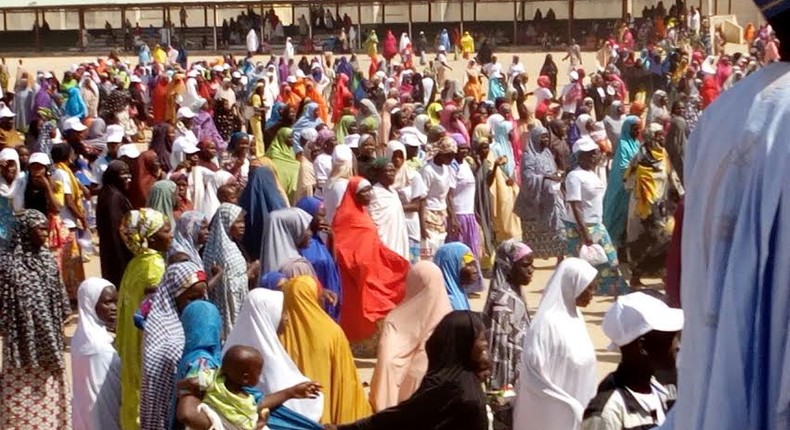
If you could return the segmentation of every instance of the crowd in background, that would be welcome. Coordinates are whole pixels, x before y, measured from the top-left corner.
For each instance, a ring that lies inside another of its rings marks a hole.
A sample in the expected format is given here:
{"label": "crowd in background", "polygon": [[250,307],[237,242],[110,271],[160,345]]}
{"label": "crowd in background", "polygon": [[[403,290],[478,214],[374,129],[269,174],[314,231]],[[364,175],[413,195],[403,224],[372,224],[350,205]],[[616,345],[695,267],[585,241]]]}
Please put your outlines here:
{"label": "crowd in background", "polygon": [[[748,75],[779,59],[776,36],[769,25],[745,27],[749,53],[727,55],[697,10],[678,4],[665,11],[661,3],[641,20],[623,20],[599,47],[596,64],[583,64],[580,47],[572,40],[562,60],[547,54],[539,75],[530,80],[518,55],[503,61],[488,40],[476,43],[471,34],[444,30],[429,44],[426,35],[365,34],[363,50],[349,56],[297,56],[289,36],[283,52],[262,63],[254,57],[261,43],[253,28],[246,38],[248,53],[243,59],[229,54],[210,61],[190,61],[186,50],[162,45],[141,48],[137,64],[129,64],[115,54],[78,64],[63,72],[0,69],[0,328],[3,340],[0,428],[151,429],[173,428],[280,429],[485,429],[490,428],[612,430],[661,425],[676,396],[675,356],[684,314],[641,291],[643,278],[665,278],[668,304],[679,307],[680,246],[686,142],[704,110]],[[595,294],[617,298],[603,319],[603,330],[623,355],[618,369],[598,386],[595,376],[596,355],[581,312]],[[540,304],[524,302],[522,291],[532,280],[535,258],[558,261]],[[80,316],[70,349],[73,385],[67,386],[63,325],[72,309]],[[355,369],[354,358],[378,358],[368,395]],[[83,263],[98,253],[102,278],[85,278]],[[462,80],[450,77],[452,51],[467,60]],[[469,299],[486,293],[482,278],[490,278],[483,312],[471,313]],[[328,13],[323,25],[332,28],[344,21]],[[260,17],[251,13],[244,19],[257,29]]]}

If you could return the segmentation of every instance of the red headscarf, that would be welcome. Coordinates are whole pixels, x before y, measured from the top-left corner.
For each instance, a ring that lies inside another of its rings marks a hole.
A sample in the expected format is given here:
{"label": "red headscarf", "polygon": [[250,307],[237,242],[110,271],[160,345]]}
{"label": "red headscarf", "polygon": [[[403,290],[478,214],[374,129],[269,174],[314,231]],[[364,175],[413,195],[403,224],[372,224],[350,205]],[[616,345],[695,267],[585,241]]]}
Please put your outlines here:
{"label": "red headscarf", "polygon": [[332,102],[333,113],[332,111],[332,122],[336,124],[339,120],[343,113],[344,108],[350,104],[348,102],[353,100],[353,96],[348,87],[349,77],[342,73],[337,73],[337,81]]}
{"label": "red headscarf", "polygon": [[358,203],[355,198],[363,178],[356,176],[350,179],[347,189],[333,219],[332,227],[335,239],[334,245],[337,263],[343,286],[343,309],[339,322],[351,343],[370,338],[375,332],[376,322],[384,318],[405,296],[405,278],[410,266],[409,262],[385,246],[380,240],[376,226],[365,207]]}
{"label": "red headscarf", "polygon": [[136,162],[132,174],[132,181],[129,188],[129,200],[134,208],[138,209],[147,205],[147,198],[150,191],[154,184],[158,179],[155,175],[158,162],[158,156],[156,152],[152,150],[148,150],[141,153]]}
{"label": "red headscarf", "polygon": [[391,30],[388,30],[384,39],[383,44],[382,54],[388,62],[397,55],[398,48],[398,44],[396,39]]}

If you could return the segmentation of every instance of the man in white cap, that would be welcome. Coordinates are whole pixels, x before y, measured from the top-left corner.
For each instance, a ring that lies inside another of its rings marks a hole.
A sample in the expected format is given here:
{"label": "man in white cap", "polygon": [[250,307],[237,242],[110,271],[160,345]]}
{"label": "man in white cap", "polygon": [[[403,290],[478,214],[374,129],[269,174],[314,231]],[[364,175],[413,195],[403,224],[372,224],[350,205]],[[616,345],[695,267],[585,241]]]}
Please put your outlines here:
{"label": "man in white cap", "polygon": [[23,143],[23,142],[19,134],[14,127],[14,121],[15,115],[7,105],[3,102],[0,102],[0,149],[9,148],[13,148]]}
{"label": "man in white cap", "polygon": [[[43,213],[47,213],[50,207],[57,207],[57,205],[48,175],[48,169],[51,164],[50,158],[48,154],[41,152],[35,152],[29,156],[27,174],[21,179],[14,196],[13,202],[14,212],[20,212],[26,209],[37,209]],[[26,201],[27,196],[30,200]]]}
{"label": "man in white cap", "polygon": [[124,140],[125,135],[123,126],[114,124],[107,126],[106,134],[106,150],[105,154],[96,159],[93,163],[91,169],[94,183],[100,186],[102,185],[102,177],[110,162],[118,158],[118,151]]}
{"label": "man in white cap", "polygon": [[671,405],[672,393],[654,377],[656,369],[670,360],[674,363],[674,351],[679,333],[684,323],[683,310],[668,307],[662,300],[641,292],[635,292],[618,298],[605,315],[602,324],[603,331],[612,342],[610,349],[619,349],[622,357],[617,369],[603,380],[599,386],[597,395],[590,401],[584,414],[581,430],[621,430],[654,428],[662,424]]}
{"label": "man in white cap", "polygon": [[187,79],[185,83],[186,87],[186,91],[183,96],[181,106],[192,107],[200,96],[198,92],[198,83],[197,78],[199,73],[198,70],[192,69],[187,74]]}
{"label": "man in white cap", "polygon": [[684,158],[685,201],[682,238],[681,301],[686,317],[678,369],[678,399],[664,427],[668,430],[735,430],[746,429],[777,430],[790,428],[790,331],[787,326],[790,318],[790,171],[786,166],[790,155],[790,102],[790,1],[757,0],[757,4],[780,41],[780,62],[770,64],[751,74],[722,94],[705,110],[689,138]]}
{"label": "man in white cap", "polygon": [[177,136],[173,143],[171,151],[171,166],[175,167],[184,161],[184,157],[183,148],[189,145],[197,146],[198,141],[191,128],[192,119],[195,117],[195,113],[188,107],[185,106],[180,108],[177,113],[177,117],[178,121],[176,129]]}

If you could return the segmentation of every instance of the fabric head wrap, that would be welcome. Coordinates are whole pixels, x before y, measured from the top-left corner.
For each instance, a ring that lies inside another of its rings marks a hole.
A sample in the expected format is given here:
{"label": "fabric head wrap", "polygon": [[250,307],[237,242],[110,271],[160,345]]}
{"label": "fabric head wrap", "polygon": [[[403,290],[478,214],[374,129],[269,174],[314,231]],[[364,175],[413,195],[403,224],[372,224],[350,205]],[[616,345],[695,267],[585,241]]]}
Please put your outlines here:
{"label": "fabric head wrap", "polygon": [[438,154],[453,154],[457,152],[457,146],[455,140],[450,137],[444,137],[437,143],[436,148]]}
{"label": "fabric head wrap", "polygon": [[124,234],[125,243],[128,249],[135,255],[142,254],[148,250],[148,239],[161,229],[165,224],[169,222],[166,216],[159,212],[148,208],[143,208],[139,210],[132,210],[124,217],[121,228]]}

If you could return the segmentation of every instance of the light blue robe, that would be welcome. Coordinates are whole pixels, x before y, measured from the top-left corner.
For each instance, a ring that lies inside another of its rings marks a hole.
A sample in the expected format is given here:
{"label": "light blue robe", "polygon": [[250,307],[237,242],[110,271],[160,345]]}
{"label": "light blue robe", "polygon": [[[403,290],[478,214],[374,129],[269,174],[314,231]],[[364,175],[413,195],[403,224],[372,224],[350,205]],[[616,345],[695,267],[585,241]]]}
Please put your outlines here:
{"label": "light blue robe", "polygon": [[624,186],[624,174],[631,161],[636,155],[641,144],[631,133],[631,126],[640,119],[635,116],[628,116],[623,122],[621,137],[611,167],[607,183],[607,189],[604,197],[603,210],[603,222],[610,236],[615,247],[619,247],[623,242],[625,234],[630,193]]}

